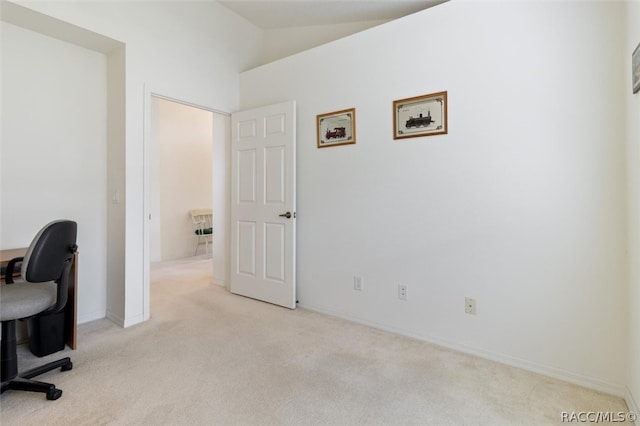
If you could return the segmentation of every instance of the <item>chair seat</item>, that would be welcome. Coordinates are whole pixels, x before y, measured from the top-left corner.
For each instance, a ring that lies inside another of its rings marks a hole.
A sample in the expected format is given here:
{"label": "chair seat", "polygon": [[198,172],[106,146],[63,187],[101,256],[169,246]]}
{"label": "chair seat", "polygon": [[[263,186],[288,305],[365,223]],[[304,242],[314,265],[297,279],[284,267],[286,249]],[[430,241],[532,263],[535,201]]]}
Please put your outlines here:
{"label": "chair seat", "polygon": [[199,229],[194,231],[196,235],[208,235],[212,234],[212,228],[205,228],[201,230]]}
{"label": "chair seat", "polygon": [[26,318],[38,314],[55,305],[57,286],[55,282],[35,283],[17,283],[6,285],[0,285],[0,321],[5,321]]}

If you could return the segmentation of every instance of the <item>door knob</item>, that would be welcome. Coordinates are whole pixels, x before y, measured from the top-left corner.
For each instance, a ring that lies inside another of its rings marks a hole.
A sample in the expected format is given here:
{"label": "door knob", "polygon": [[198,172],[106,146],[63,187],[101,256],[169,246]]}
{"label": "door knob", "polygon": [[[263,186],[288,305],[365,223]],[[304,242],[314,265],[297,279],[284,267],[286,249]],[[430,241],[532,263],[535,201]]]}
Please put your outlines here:
{"label": "door knob", "polygon": [[292,217],[292,216],[291,212],[285,212],[287,213],[280,214],[279,217],[284,217],[288,219]]}

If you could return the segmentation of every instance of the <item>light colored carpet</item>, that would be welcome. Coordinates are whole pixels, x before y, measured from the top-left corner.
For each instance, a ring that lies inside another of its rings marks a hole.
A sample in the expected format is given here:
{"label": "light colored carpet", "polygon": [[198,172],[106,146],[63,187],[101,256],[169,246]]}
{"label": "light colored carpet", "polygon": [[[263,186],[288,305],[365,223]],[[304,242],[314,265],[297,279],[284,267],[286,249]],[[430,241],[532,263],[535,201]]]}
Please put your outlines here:
{"label": "light colored carpet", "polygon": [[301,309],[293,311],[233,295],[211,283],[211,261],[168,262],[153,266],[152,299],[152,320],[124,330],[104,319],[79,326],[79,348],[38,359],[21,347],[21,369],[69,354],[75,367],[64,374],[58,370],[40,377],[52,382],[65,391],[58,401],[47,401],[42,394],[7,391],[1,397],[0,420],[3,426],[20,425],[443,425],[561,424],[561,412],[598,411],[627,411],[624,401],[618,398],[383,331]]}

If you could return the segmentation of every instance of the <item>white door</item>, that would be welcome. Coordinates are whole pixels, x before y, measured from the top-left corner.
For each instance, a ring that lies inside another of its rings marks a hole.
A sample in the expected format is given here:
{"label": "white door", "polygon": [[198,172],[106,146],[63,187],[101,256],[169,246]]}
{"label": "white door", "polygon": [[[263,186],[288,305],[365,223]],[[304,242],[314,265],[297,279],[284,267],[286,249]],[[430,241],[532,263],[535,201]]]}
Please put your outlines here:
{"label": "white door", "polygon": [[232,114],[231,251],[230,292],[290,308],[295,310],[296,302],[295,257],[296,253],[295,216],[295,184],[296,180],[295,157],[295,100]]}

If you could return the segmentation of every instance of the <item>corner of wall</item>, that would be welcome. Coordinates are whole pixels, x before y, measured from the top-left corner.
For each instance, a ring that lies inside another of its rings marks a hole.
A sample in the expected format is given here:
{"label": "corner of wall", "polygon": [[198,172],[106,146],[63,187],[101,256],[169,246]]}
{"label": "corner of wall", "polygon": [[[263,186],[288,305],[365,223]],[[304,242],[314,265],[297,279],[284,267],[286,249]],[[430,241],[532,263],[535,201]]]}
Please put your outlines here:
{"label": "corner of wall", "polygon": [[106,316],[106,318],[115,324],[121,327],[124,327],[124,319],[120,316],[110,311],[107,311]]}

